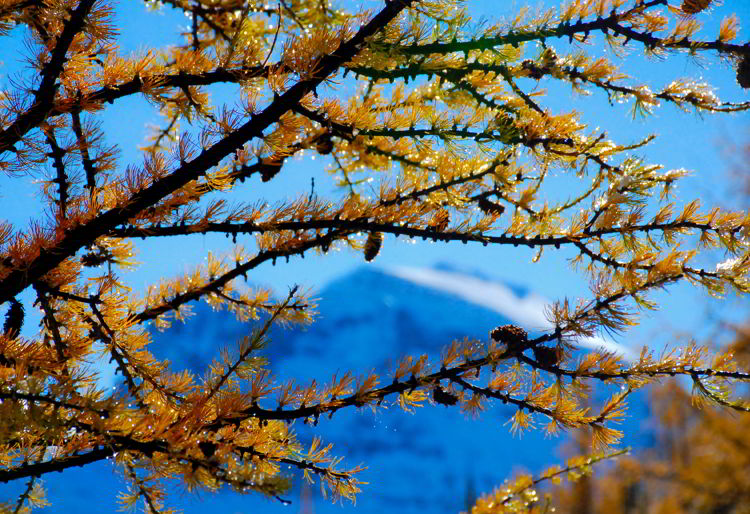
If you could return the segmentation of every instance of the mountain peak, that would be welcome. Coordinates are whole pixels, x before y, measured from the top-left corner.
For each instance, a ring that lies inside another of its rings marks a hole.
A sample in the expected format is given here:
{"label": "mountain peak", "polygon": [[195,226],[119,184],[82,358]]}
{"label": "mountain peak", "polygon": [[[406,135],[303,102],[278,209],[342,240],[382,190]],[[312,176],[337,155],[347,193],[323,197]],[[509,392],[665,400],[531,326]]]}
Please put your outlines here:
{"label": "mountain peak", "polygon": [[[522,286],[515,285],[488,277],[484,274],[473,271],[465,271],[453,265],[439,264],[432,268],[393,267],[387,268],[383,272],[394,277],[445,293],[497,314],[532,333],[545,330],[550,330],[554,327],[545,314],[552,302]],[[623,355],[628,361],[636,358],[635,354],[627,347],[598,336],[578,338],[577,344],[587,349],[611,351]]]}

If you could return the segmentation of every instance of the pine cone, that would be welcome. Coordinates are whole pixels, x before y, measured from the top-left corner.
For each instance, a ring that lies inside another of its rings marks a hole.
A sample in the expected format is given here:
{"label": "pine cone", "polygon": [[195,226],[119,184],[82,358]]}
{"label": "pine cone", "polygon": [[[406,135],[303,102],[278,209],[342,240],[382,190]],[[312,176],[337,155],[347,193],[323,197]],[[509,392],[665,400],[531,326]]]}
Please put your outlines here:
{"label": "pine cone", "polygon": [[262,182],[267,182],[274,178],[276,174],[278,174],[282,167],[285,157],[275,157],[271,158],[263,159],[260,164],[260,168],[261,178]]}
{"label": "pine cone", "polygon": [[14,298],[10,300],[11,305],[6,314],[5,322],[3,328],[3,332],[8,338],[13,339],[17,338],[23,325],[24,317],[24,309],[22,304]]}
{"label": "pine cone", "polygon": [[383,234],[379,232],[371,232],[369,235],[364,247],[364,257],[367,262],[372,262],[379,253],[383,240]]}
{"label": "pine cone", "polygon": [[332,140],[329,132],[325,132],[317,139],[316,144],[316,149],[319,154],[323,155],[327,155],[331,153],[334,147],[334,144]]}
{"label": "pine cone", "polygon": [[533,349],[535,359],[538,363],[544,367],[550,367],[556,365],[559,361],[559,356],[557,348],[553,348],[544,346],[535,346]]}
{"label": "pine cone", "polygon": [[713,0],[683,0],[681,7],[681,10],[687,15],[693,15],[698,13],[708,8],[713,2]]}
{"label": "pine cone", "polygon": [[218,446],[214,443],[209,441],[202,441],[197,444],[199,448],[206,458],[212,458]]}
{"label": "pine cone", "polygon": [[500,326],[491,331],[490,336],[495,341],[505,343],[510,348],[527,342],[528,336],[527,332],[518,326],[508,324],[510,325],[506,325]]}
{"label": "pine cone", "polygon": [[436,403],[447,406],[451,406],[455,405],[458,401],[458,397],[454,394],[445,390],[438,386],[433,391],[433,399]]}
{"label": "pine cone", "polygon": [[740,61],[737,67],[737,72],[736,76],[738,84],[744,89],[750,89],[750,57],[746,56]]}
{"label": "pine cone", "polygon": [[480,197],[478,200],[478,206],[485,214],[490,215],[501,215],[505,211],[505,207],[503,205],[495,203],[489,200],[485,197]]}

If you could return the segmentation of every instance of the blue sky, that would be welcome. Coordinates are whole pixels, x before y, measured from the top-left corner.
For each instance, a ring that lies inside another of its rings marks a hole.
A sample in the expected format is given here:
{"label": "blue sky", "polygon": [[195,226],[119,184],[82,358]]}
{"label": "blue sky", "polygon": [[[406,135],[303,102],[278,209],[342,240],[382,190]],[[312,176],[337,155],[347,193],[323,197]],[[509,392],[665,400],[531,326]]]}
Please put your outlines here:
{"label": "blue sky", "polygon": [[[683,113],[666,104],[647,119],[631,119],[628,105],[609,106],[605,96],[597,93],[589,97],[572,96],[569,88],[543,80],[538,87],[549,89],[551,95],[543,102],[554,112],[573,108],[583,113],[583,119],[592,127],[601,126],[616,142],[632,142],[649,133],[658,134],[658,139],[637,154],[649,162],[665,164],[666,168],[688,168],[696,172],[679,186],[678,192],[685,201],[699,196],[707,204],[729,205],[733,202],[725,155],[728,142],[742,143],[750,136],[747,114],[711,116]],[[454,244],[450,245],[387,238],[376,266],[431,266],[438,262],[456,262],[495,277],[511,279],[523,283],[547,298],[587,296],[587,287],[581,276],[569,268],[566,260],[573,255],[564,249],[557,252],[547,251],[540,263],[532,264],[533,251],[525,249]],[[231,243],[222,236],[209,235],[174,238],[167,243],[160,241],[139,243],[138,260],[144,263],[137,271],[127,275],[127,280],[137,291],[160,278],[189,270],[203,259],[208,250],[219,252],[230,249]],[[679,77],[703,78],[714,84],[723,100],[744,101],[750,96],[736,85],[733,69],[727,64],[697,60],[682,54],[663,61],[645,59],[636,52],[624,62],[624,72],[644,77],[655,89]],[[294,284],[320,289],[327,282],[364,264],[361,254],[341,250],[321,257],[310,254],[303,259],[292,259],[289,264],[265,265],[249,278],[253,282],[271,286],[281,293]],[[189,25],[188,19],[166,7],[157,12],[149,11],[140,1],[120,1],[116,15],[121,31],[117,42],[125,52],[133,52],[155,46],[163,47],[177,42],[177,33]],[[319,194],[332,190],[332,178],[324,171],[329,162],[320,158],[313,160],[308,156],[294,161],[285,167],[283,176],[266,185],[255,179],[247,182],[233,198],[238,201],[252,201],[262,198],[281,199],[307,193],[313,177]],[[118,142],[122,149],[120,167],[140,161],[135,148],[148,134],[147,125],[161,123],[158,114],[142,99],[130,97],[109,106],[103,118],[106,137],[110,143]],[[655,296],[665,307],[640,329],[627,337],[636,345],[666,327],[698,326],[697,312],[716,308],[717,303],[708,301],[702,291],[683,284]],[[0,198],[5,216],[23,227],[30,218],[40,218],[35,186],[28,179],[14,180],[0,177]],[[2,43],[6,49],[0,69],[0,87],[7,88],[14,74],[23,73],[22,31],[17,29]],[[723,16],[732,11],[737,12],[748,28],[740,32],[739,40],[747,40],[750,33],[750,4],[727,1],[709,16],[702,16],[709,26],[716,26]],[[482,15],[491,20],[513,13],[523,2],[471,1],[477,22]],[[215,104],[234,102],[233,87],[223,87],[212,97]],[[381,2],[365,1],[360,3],[364,8],[377,9]]]}

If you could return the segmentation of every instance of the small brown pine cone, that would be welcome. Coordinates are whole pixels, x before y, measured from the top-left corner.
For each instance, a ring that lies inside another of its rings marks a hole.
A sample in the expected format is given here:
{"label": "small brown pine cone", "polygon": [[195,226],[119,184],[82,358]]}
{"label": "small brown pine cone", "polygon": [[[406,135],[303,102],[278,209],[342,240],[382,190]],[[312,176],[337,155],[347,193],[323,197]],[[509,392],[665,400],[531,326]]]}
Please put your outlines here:
{"label": "small brown pine cone", "polygon": [[105,249],[98,247],[94,247],[92,250],[82,256],[80,259],[81,264],[85,267],[96,267],[101,265],[109,261],[112,257],[111,253]]}
{"label": "small brown pine cone", "polygon": [[506,325],[500,326],[491,331],[490,336],[495,341],[504,343],[510,347],[525,343],[528,338],[527,332],[518,326],[508,324],[510,325]]}
{"label": "small brown pine cone", "polygon": [[534,61],[530,60],[524,60],[521,65],[522,67],[527,73],[529,77],[538,80],[542,79],[544,76],[544,69],[538,66]]}
{"label": "small brown pine cone", "polygon": [[478,198],[478,205],[481,210],[486,214],[491,215],[501,215],[505,210],[505,206],[493,202],[484,197]]}
{"label": "small brown pine cone", "polygon": [[22,304],[14,298],[10,300],[10,306],[6,314],[5,322],[3,328],[3,332],[8,338],[13,339],[17,338],[20,333],[24,320],[24,308]]}
{"label": "small brown pine cone", "polygon": [[261,162],[260,167],[261,178],[262,182],[267,182],[274,178],[276,174],[278,174],[282,167],[285,157],[280,158],[276,157],[277,158],[271,158],[265,159]]}
{"label": "small brown pine cone", "polygon": [[199,448],[206,458],[212,458],[218,446],[214,443],[209,441],[202,441],[197,444]]}
{"label": "small brown pine cone", "polygon": [[332,141],[330,133],[324,132],[317,140],[316,145],[316,149],[319,154],[323,155],[327,155],[331,153],[334,147],[333,141]]}
{"label": "small brown pine cone", "polygon": [[681,11],[687,15],[693,15],[698,13],[708,8],[713,2],[713,0],[683,0],[681,7]]}
{"label": "small brown pine cone", "polygon": [[379,253],[382,245],[383,239],[383,234],[379,232],[371,232],[368,236],[367,240],[364,247],[364,257],[367,262],[372,262]]}
{"label": "small brown pine cone", "polygon": [[557,62],[558,58],[556,53],[554,49],[549,47],[542,52],[541,59],[545,67],[549,67],[553,65]]}
{"label": "small brown pine cone", "polygon": [[559,361],[559,356],[557,348],[553,348],[544,346],[535,346],[533,349],[534,356],[536,361],[541,365],[545,367],[555,366]]}
{"label": "small brown pine cone", "polygon": [[736,76],[738,84],[744,89],[750,89],[750,57],[746,56],[739,62],[737,68],[737,72]]}
{"label": "small brown pine cone", "polygon": [[445,390],[438,386],[433,391],[433,399],[436,403],[447,406],[451,406],[455,405],[458,401],[458,397],[454,394]]}

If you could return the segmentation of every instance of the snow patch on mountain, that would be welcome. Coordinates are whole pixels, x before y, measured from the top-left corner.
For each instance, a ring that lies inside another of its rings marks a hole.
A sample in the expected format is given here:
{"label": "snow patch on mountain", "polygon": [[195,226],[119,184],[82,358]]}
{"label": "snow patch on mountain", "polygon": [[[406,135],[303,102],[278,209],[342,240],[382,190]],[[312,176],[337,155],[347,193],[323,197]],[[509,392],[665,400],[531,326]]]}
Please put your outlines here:
{"label": "snow patch on mountain", "polygon": [[[546,318],[545,313],[551,302],[539,295],[531,292],[524,295],[519,294],[506,284],[480,278],[476,276],[443,268],[418,268],[399,266],[382,269],[389,275],[429,288],[453,295],[466,301],[498,313],[530,331],[540,331],[553,329],[553,324]],[[628,360],[633,360],[637,357],[632,350],[613,341],[595,336],[579,338],[578,343],[583,347],[596,350],[603,350],[619,354]]]}

